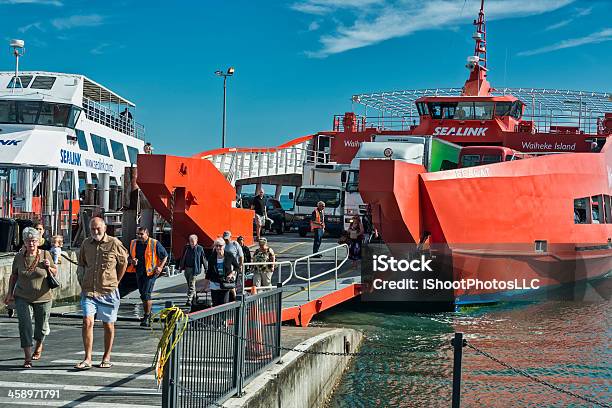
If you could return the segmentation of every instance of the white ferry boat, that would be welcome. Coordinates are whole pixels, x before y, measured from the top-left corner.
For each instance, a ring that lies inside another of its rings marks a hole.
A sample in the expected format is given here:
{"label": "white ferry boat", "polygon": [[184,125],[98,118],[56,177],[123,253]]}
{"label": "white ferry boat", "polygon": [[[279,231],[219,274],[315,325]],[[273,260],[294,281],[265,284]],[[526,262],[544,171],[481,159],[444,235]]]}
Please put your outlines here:
{"label": "white ferry boat", "polygon": [[[82,205],[98,206],[106,211],[121,209],[121,196],[125,168],[136,165],[137,155],[144,152],[144,127],[133,120],[135,104],[84,75],[36,71],[16,71],[0,72],[0,217],[16,219],[41,219],[49,233],[63,235],[70,240],[73,225]],[[15,47],[18,67],[20,47]]]}

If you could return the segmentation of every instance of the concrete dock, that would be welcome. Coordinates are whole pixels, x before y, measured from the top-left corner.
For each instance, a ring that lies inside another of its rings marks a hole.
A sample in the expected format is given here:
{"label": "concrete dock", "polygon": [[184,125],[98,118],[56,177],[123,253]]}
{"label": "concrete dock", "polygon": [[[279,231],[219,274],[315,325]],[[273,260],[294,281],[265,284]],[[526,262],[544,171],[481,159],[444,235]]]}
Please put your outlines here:
{"label": "concrete dock", "polygon": [[[97,322],[94,334],[94,367],[86,371],[77,371],[72,367],[82,359],[81,321],[78,317],[80,310],[77,304],[64,304],[54,307],[50,324],[51,332],[45,341],[45,349],[41,360],[33,362],[33,369],[22,369],[23,353],[20,347],[18,330],[16,318],[0,317],[0,407],[32,406],[121,408],[126,407],[159,407],[161,403],[161,392],[154,377],[152,365],[160,332],[140,327],[134,319],[142,313],[137,294],[122,300],[120,311],[120,320],[116,325],[116,334],[112,357],[114,365],[111,369],[102,369],[95,366],[101,359],[103,348],[103,331],[101,323]],[[159,310],[167,299],[181,306],[184,302],[186,286],[182,274],[172,277],[158,279],[154,293],[155,309]],[[292,235],[268,237],[280,260],[292,260],[311,252],[311,242]],[[282,326],[281,346],[290,348],[333,330],[325,327],[300,327]],[[323,248],[335,246],[335,239],[325,239]],[[330,266],[313,264],[313,274]],[[298,288],[295,293],[304,292],[306,288]],[[319,281],[324,282],[330,277],[322,277]],[[41,390],[54,390],[53,394]],[[73,317],[57,317],[62,314]],[[230,406],[237,406],[237,401]]]}

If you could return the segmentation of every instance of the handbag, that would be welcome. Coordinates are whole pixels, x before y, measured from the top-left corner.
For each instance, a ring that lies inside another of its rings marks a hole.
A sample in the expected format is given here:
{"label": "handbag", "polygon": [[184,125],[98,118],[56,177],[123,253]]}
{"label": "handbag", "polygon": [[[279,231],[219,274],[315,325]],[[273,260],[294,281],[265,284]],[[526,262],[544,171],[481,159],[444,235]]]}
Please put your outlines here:
{"label": "handbag", "polygon": [[236,287],[236,282],[222,281],[220,284],[221,289],[225,290],[228,289],[235,289]]}
{"label": "handbag", "polygon": [[[48,268],[46,268],[47,272],[47,274],[46,278],[48,286],[50,289],[54,289],[60,287],[60,283],[59,282],[55,277],[55,276],[50,273]],[[45,251],[45,259],[47,259],[47,255],[48,251]]]}

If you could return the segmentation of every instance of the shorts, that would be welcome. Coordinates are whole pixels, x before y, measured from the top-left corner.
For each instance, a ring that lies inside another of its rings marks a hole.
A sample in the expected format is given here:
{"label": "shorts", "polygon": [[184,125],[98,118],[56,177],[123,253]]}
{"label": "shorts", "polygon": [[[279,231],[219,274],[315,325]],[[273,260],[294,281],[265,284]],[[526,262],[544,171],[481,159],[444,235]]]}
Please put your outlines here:
{"label": "shorts", "polygon": [[265,217],[266,216],[262,215],[255,214],[255,220],[257,225],[260,226],[265,226]]}
{"label": "shorts", "polygon": [[140,274],[142,273],[136,273],[137,284],[140,295],[141,300],[146,301],[153,299],[151,296],[157,276],[153,275],[151,276],[147,276],[146,273]]}
{"label": "shorts", "polygon": [[97,315],[98,319],[105,323],[113,323],[117,320],[117,316],[120,303],[118,288],[115,291],[109,294],[98,297],[89,297],[84,294],[81,294],[81,302],[82,313],[84,317]]}

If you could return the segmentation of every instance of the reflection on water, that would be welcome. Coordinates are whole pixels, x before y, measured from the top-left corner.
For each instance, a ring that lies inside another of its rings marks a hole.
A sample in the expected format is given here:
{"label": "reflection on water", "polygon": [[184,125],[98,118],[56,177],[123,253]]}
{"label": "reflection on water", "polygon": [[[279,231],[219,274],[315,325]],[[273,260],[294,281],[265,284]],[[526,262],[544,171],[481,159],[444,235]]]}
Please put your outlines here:
{"label": "reflection on water", "polygon": [[[394,357],[357,358],[351,370],[346,373],[329,407],[449,407],[451,398],[452,354],[450,340],[454,331],[464,332],[471,343],[513,366],[574,392],[612,404],[612,361],[610,313],[612,309],[612,302],[581,303],[547,301],[542,303],[498,305],[464,310],[460,313],[430,314],[395,314],[353,311],[347,309],[325,315],[321,320],[322,324],[351,327],[364,331],[366,338],[361,351],[395,351]],[[462,407],[586,407],[590,404],[560,393],[520,376],[469,349],[464,347],[462,386]]]}

